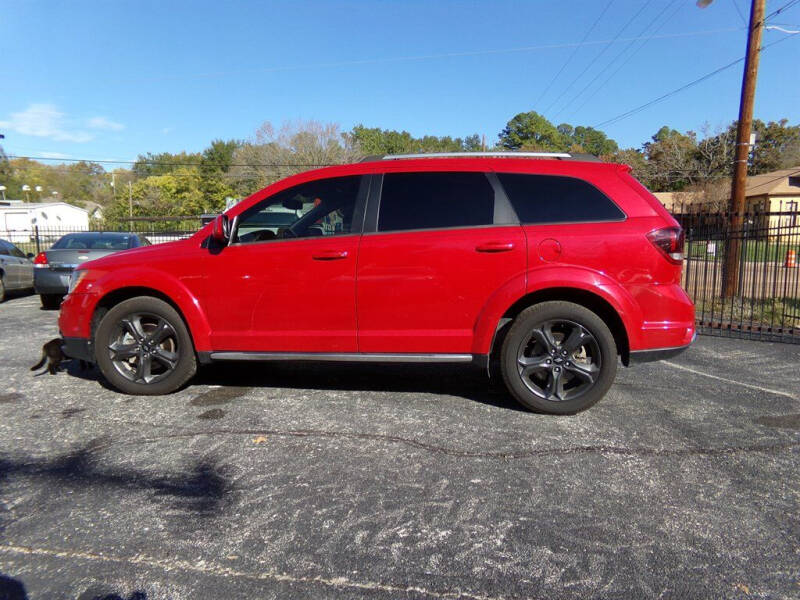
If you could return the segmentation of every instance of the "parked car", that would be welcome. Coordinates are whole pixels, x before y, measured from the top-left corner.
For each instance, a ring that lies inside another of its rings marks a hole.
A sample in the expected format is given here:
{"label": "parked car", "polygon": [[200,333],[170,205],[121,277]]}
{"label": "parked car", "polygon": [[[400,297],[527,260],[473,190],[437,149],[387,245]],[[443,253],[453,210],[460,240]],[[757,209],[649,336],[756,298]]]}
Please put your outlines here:
{"label": "parked car", "polygon": [[[131,251],[84,263],[73,274],[59,320],[67,355],[96,363],[109,383],[130,394],[165,394],[187,383],[199,365],[220,361],[342,361],[474,363],[491,373],[495,364],[511,394],[527,408],[553,413],[573,413],[590,407],[604,395],[614,380],[619,356],[623,365],[674,356],[695,339],[694,306],[680,286],[684,238],[679,225],[623,165],[574,160],[567,154],[549,155],[543,160],[517,156],[397,157],[306,172],[275,183],[237,204],[189,239]],[[266,222],[276,206],[298,212],[293,222],[277,232]]]}
{"label": "parked car", "polygon": [[68,290],[70,275],[81,263],[124,250],[151,245],[147,239],[134,233],[102,232],[78,232],[67,234],[58,239],[49,250],[39,253],[34,259],[34,281],[36,293],[40,295],[42,306],[47,309],[54,309],[58,307]]}
{"label": "parked car", "polygon": [[11,242],[0,239],[0,302],[4,301],[7,291],[32,289],[34,285],[34,268],[31,260],[32,254],[27,255]]}

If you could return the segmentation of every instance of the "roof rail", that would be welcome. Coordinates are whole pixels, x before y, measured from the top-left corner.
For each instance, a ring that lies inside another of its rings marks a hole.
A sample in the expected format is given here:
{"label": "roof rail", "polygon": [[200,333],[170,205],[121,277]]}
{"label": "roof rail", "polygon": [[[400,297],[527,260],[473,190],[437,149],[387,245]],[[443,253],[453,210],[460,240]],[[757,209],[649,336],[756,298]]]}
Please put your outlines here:
{"label": "roof rail", "polygon": [[577,156],[581,156],[580,160],[587,160],[586,155],[575,155],[568,153],[542,152],[497,152],[489,151],[487,152],[454,152],[432,153],[400,154],[383,156],[382,160],[429,158],[462,157],[494,157],[517,158],[541,158],[572,159]]}

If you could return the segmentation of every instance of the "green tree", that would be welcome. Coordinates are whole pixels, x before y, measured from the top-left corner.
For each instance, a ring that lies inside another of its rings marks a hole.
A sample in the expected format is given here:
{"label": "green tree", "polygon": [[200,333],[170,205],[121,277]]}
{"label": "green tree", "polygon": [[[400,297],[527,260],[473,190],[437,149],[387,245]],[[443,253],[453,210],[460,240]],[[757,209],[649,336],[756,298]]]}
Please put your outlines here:
{"label": "green tree", "polygon": [[178,153],[163,152],[154,154],[149,152],[144,155],[139,155],[132,168],[137,177],[142,178],[154,175],[162,175],[171,172],[175,169],[195,165],[200,165],[202,158],[201,153],[188,153],[184,151]]}
{"label": "green tree", "polygon": [[364,156],[415,153],[460,152],[478,151],[482,148],[479,134],[474,134],[462,139],[457,137],[427,135],[420,138],[414,138],[408,131],[383,130],[379,128],[368,128],[363,125],[357,125],[349,134],[359,152]]}
{"label": "green tree", "polygon": [[571,140],[543,116],[534,111],[520,113],[513,117],[499,135],[499,142],[501,147],[508,150],[522,150],[556,152],[564,152],[570,149]]}

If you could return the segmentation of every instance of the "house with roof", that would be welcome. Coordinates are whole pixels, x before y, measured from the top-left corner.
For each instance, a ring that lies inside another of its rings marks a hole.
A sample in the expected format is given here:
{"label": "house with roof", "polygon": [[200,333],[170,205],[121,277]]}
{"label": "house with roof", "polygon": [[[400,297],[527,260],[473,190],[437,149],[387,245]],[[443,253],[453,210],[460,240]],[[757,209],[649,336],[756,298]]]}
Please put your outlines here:
{"label": "house with roof", "polygon": [[800,235],[800,215],[797,211],[800,207],[800,166],[784,169],[747,178],[746,194],[747,212],[769,213],[768,220],[761,225],[770,228],[770,233],[785,235]]}

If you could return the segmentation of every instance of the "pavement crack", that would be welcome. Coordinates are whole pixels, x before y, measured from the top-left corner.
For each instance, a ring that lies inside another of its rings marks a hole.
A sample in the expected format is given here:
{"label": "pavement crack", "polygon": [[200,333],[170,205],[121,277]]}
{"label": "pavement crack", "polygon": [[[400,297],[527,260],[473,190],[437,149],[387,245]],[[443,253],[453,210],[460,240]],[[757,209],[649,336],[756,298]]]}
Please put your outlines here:
{"label": "pavement crack", "polygon": [[355,590],[407,594],[419,594],[433,598],[448,599],[466,598],[472,600],[503,600],[502,597],[477,594],[462,591],[440,592],[413,585],[406,586],[371,582],[354,581],[345,577],[303,576],[270,571],[251,572],[216,564],[203,560],[193,562],[176,558],[162,559],[141,554],[125,557],[86,551],[63,550],[7,544],[0,544],[0,553],[63,559],[83,560],[96,562],[126,564],[160,569],[166,572],[178,570],[197,574],[262,581],[273,581],[281,583],[314,585]]}
{"label": "pavement crack", "polygon": [[[655,448],[627,448],[622,446],[602,445],[586,445],[557,448],[539,448],[511,451],[477,451],[461,450],[394,435],[307,429],[289,430],[267,429],[221,429],[186,431],[147,437],[116,443],[123,444],[154,443],[165,440],[220,435],[243,435],[306,438],[314,437],[388,442],[407,446],[431,452],[459,458],[478,458],[506,460],[532,458],[546,456],[565,456],[587,454],[596,454],[620,456],[647,457],[720,456],[748,453],[762,453],[775,454],[800,447],[800,440],[792,440],[771,444],[757,444],[717,447]],[[115,445],[112,441],[109,445]]]}

